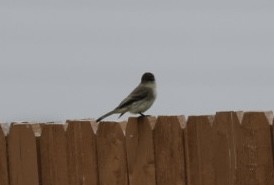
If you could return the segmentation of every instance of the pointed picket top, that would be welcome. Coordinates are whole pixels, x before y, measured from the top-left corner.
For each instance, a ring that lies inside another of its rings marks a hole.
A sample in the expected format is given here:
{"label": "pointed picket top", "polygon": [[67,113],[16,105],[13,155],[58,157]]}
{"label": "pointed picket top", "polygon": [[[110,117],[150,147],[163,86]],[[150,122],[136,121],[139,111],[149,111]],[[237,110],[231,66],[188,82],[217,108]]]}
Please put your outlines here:
{"label": "pointed picket top", "polygon": [[240,172],[236,176],[237,180],[240,184],[248,182],[248,183],[253,184],[263,185],[270,184],[271,179],[274,173],[273,164],[273,142],[271,138],[271,124],[270,119],[266,116],[272,116],[271,113],[259,112],[246,112],[243,118],[240,131],[237,138],[237,158],[238,162],[237,166]]}
{"label": "pointed picket top", "polygon": [[[95,134],[97,129],[97,125],[99,124],[95,124],[96,122],[92,120],[66,120],[67,127],[66,132],[69,128],[70,130],[75,128],[77,129],[81,129],[81,124],[85,125],[85,127],[92,130],[93,134]],[[91,126],[88,126],[89,125]]]}
{"label": "pointed picket top", "polygon": [[[136,126],[135,122],[136,124],[136,122],[141,123],[146,123],[146,125],[150,127],[151,130],[153,130],[155,126],[157,118],[154,116],[148,116],[144,117],[129,117],[128,122],[126,126],[126,131],[131,129],[132,126]],[[129,123],[134,123],[132,124]]]}
{"label": "pointed picket top", "polygon": [[172,127],[170,128],[175,127],[173,128],[177,127],[181,129],[186,125],[185,121],[185,117],[181,115],[181,116],[172,115],[170,116],[158,116],[156,122],[154,129],[154,130],[159,128],[160,129],[161,127],[161,129],[165,127],[167,128],[168,127]]}
{"label": "pointed picket top", "polygon": [[199,116],[189,116],[187,120],[186,127],[188,127],[188,124],[201,124],[205,126],[209,126],[212,127],[214,123],[214,120],[215,116],[213,115],[203,115]]}
{"label": "pointed picket top", "polygon": [[155,123],[154,129],[156,129],[156,127],[163,124],[168,123],[168,125],[170,125],[169,123],[178,125],[180,128],[184,128],[186,125],[186,120],[184,116],[183,115],[179,116],[175,116],[171,115],[172,116],[158,116],[156,121],[156,125]]}
{"label": "pointed picket top", "polygon": [[214,118],[213,123],[214,127],[223,128],[223,127],[227,128],[222,131],[225,131],[229,128],[227,127],[231,127],[235,126],[235,124],[239,126],[243,117],[243,112],[226,111],[224,112],[216,112],[216,114]]}
{"label": "pointed picket top", "polygon": [[[214,119],[215,117],[211,115],[204,115],[200,116],[190,116],[188,117],[185,129],[185,132],[190,136],[194,138],[196,137],[196,134],[209,135],[212,130],[213,125],[214,123]],[[209,131],[208,133],[203,130],[207,130]]]}
{"label": "pointed picket top", "polygon": [[61,123],[44,123],[46,124],[42,124],[41,127],[41,137],[44,136],[42,137],[48,136],[52,136],[52,134],[58,135],[58,133],[61,133],[61,136],[64,132],[65,134],[66,127],[65,129],[65,124]]}
{"label": "pointed picket top", "polygon": [[64,122],[67,124],[70,122],[89,122],[92,128],[94,133],[98,132],[97,131],[98,125],[98,123],[93,119],[87,118],[89,119],[69,119]]}
{"label": "pointed picket top", "polygon": [[116,132],[114,133],[120,135],[122,132],[122,135],[124,135],[123,130],[122,130],[120,122],[110,121],[103,121],[99,123],[98,126],[96,134],[97,135],[107,134],[105,133],[108,132],[113,129]]}
{"label": "pointed picket top", "polygon": [[242,120],[242,124],[246,124],[255,128],[257,127],[261,127],[262,125],[260,124],[264,124],[266,126],[272,125],[273,115],[273,113],[271,112],[245,112]]}

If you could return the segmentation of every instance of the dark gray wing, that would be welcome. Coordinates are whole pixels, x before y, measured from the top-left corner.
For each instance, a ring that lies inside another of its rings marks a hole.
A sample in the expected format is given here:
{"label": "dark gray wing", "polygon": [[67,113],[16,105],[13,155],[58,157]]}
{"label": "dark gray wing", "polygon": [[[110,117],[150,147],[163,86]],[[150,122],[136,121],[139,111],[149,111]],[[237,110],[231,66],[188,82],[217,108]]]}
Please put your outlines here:
{"label": "dark gray wing", "polygon": [[141,89],[140,86],[137,87],[131,92],[129,96],[124,99],[118,106],[116,109],[120,109],[125,107],[133,103],[134,102],[144,99],[149,96],[150,91],[151,91],[150,89],[146,87],[141,87]]}

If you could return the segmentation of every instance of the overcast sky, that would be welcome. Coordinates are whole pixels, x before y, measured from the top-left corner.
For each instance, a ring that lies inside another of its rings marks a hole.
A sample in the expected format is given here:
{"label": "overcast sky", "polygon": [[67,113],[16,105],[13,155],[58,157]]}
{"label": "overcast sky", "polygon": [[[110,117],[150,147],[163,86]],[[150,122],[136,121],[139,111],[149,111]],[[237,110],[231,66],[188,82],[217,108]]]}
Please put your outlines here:
{"label": "overcast sky", "polygon": [[[157,81],[158,89],[158,96],[156,102],[147,113],[153,115],[190,115],[213,114],[217,111],[239,110],[248,111],[256,110],[267,111],[274,110],[274,1],[267,0],[237,0],[223,1],[211,0],[183,1],[179,3],[175,1],[92,1],[33,1],[25,0],[23,1],[0,1],[0,122],[23,121],[60,121],[68,119],[96,118],[116,107],[125,96],[138,84],[143,73],[149,71],[154,73]],[[117,115],[113,115],[107,120],[117,120]],[[121,120],[126,119],[131,114],[125,114]]]}

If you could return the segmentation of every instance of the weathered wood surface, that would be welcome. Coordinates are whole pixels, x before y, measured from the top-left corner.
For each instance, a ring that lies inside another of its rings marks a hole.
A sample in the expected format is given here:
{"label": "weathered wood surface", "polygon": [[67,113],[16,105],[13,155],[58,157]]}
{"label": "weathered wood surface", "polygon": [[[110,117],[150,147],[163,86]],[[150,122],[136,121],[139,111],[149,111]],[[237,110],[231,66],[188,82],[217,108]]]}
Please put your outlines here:
{"label": "weathered wood surface", "polygon": [[98,124],[90,120],[69,120],[65,125],[49,123],[43,124],[12,124],[11,128],[4,131],[0,127],[0,185],[128,185],[265,185],[274,185],[274,143],[273,114],[265,112],[219,112],[212,116],[189,116],[186,122],[183,116],[140,117],[131,118],[126,122],[119,123],[115,122],[102,122]]}

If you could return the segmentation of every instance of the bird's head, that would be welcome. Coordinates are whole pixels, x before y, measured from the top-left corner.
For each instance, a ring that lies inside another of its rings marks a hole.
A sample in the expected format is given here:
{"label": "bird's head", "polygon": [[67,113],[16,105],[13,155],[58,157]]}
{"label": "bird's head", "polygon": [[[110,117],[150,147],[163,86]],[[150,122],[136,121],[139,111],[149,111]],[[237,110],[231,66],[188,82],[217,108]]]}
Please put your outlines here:
{"label": "bird's head", "polygon": [[153,74],[149,72],[147,72],[143,74],[141,79],[141,83],[152,82],[156,81],[155,80],[155,78]]}

